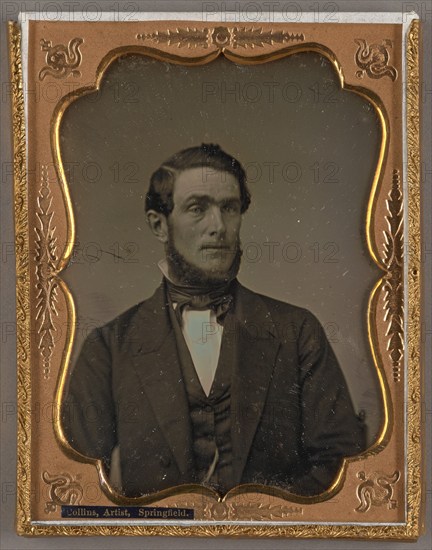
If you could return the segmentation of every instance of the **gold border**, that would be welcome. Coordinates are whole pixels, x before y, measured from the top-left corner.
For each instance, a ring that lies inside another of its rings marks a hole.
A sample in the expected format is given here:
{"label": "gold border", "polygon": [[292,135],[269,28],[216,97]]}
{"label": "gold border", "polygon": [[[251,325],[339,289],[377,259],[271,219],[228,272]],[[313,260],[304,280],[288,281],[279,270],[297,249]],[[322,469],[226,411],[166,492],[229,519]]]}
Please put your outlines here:
{"label": "gold border", "polygon": [[16,265],[17,353],[17,493],[17,508],[16,523],[19,534],[23,534],[30,523],[31,508],[30,504],[31,484],[31,390],[30,359],[30,293],[28,195],[26,162],[27,162],[25,114],[23,87],[21,40],[21,32],[16,22],[8,22],[10,73],[12,88],[13,163],[14,201]]}
{"label": "gold border", "polygon": [[[14,136],[14,173],[17,282],[18,360],[18,475],[17,526],[19,534],[34,535],[62,534],[69,535],[165,535],[210,536],[221,535],[315,537],[356,537],[406,539],[416,538],[421,532],[421,449],[420,439],[421,389],[419,354],[420,336],[420,237],[419,205],[420,191],[419,98],[419,20],[413,20],[407,38],[407,111],[408,159],[408,203],[409,231],[408,292],[409,296],[408,315],[408,472],[407,486],[408,512],[406,524],[373,526],[357,525],[318,525],[314,524],[281,526],[277,525],[220,525],[216,524],[187,526],[95,526],[38,525],[32,523],[30,517],[30,449],[31,435],[30,337],[29,298],[30,286],[29,267],[28,216],[24,105],[22,85],[21,50],[21,34],[17,23],[9,22],[9,49],[13,90],[12,101]],[[63,363],[69,354],[73,335],[69,335]],[[373,258],[375,253],[368,230],[368,245]],[[67,188],[63,187],[68,212],[70,205]],[[73,218],[69,218],[69,235],[73,234]],[[63,268],[70,253],[70,247],[63,256]],[[68,301],[69,313],[73,316],[73,302]],[[375,190],[380,181],[376,174],[374,180]],[[342,74],[339,67],[334,63],[339,73],[343,87]],[[214,55],[208,55],[204,63],[209,62]],[[380,163],[385,158],[380,153]],[[368,212],[373,208],[370,201]],[[68,293],[62,284],[66,297]]]}
{"label": "gold border", "polygon": [[407,169],[408,201],[408,299],[407,307],[408,315],[407,337],[408,341],[408,370],[406,396],[407,404],[407,534],[414,538],[424,531],[424,503],[422,499],[423,479],[422,481],[423,453],[421,444],[423,427],[421,405],[423,383],[420,358],[421,340],[421,285],[420,272],[422,252],[421,253],[420,170],[420,69],[419,63],[420,29],[420,20],[415,20],[411,23],[407,38],[406,79]]}
{"label": "gold border", "polygon": [[[64,197],[67,212],[68,246],[61,259],[56,275],[67,265],[72,248],[75,231],[73,209],[61,156],[60,137],[60,124],[65,111],[76,99],[99,90],[104,76],[110,65],[118,58],[127,54],[138,54],[177,64],[197,66],[209,63],[221,55],[238,64],[253,65],[266,63],[302,52],[318,52],[330,61],[338,76],[341,88],[359,95],[367,100],[373,107],[380,121],[381,135],[381,143],[367,209],[366,224],[367,244],[371,255],[377,265],[386,272],[388,271],[381,260],[373,237],[372,220],[379,189],[382,181],[389,140],[389,121],[383,105],[378,96],[366,88],[346,84],[341,66],[332,51],[323,45],[309,42],[285,47],[273,52],[248,57],[220,49],[205,55],[192,58],[187,58],[144,46],[125,46],[111,50],[102,60],[97,68],[95,85],[79,88],[61,98],[54,111],[50,129],[52,154]],[[173,487],[144,497],[128,498],[122,496],[111,487],[104,471],[101,460],[85,457],[71,447],[64,435],[60,419],[61,404],[69,367],[69,359],[73,343],[73,327],[70,331],[71,340],[67,340],[67,348],[61,365],[55,399],[54,428],[58,442],[67,455],[76,460],[96,465],[102,490],[110,500],[119,505],[139,505],[149,504],[166,497],[184,493],[198,493],[214,497],[217,502],[241,493],[257,491],[263,494],[270,494],[298,504],[313,504],[330,499],[341,489],[346,476],[346,470],[349,463],[379,452],[387,443],[391,433],[393,416],[390,392],[386,380],[382,359],[377,352],[377,338],[374,331],[376,306],[375,301],[385,280],[383,276],[375,286],[368,304],[368,330],[369,342],[379,382],[383,402],[384,416],[380,432],[372,446],[360,455],[345,459],[335,480],[329,488],[319,495],[311,497],[302,497],[277,488],[254,484],[239,485],[232,489],[221,499],[214,490],[191,484]],[[66,284],[56,277],[63,290],[68,306],[68,312],[72,313],[70,326],[75,327],[74,303],[72,295]]]}

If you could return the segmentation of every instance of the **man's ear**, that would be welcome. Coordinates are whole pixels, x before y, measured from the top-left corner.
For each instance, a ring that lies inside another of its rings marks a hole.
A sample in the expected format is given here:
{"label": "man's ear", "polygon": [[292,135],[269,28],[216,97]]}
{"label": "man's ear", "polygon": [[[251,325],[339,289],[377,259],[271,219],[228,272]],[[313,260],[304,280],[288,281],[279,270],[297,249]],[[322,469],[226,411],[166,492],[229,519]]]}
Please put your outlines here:
{"label": "man's ear", "polygon": [[149,225],[153,233],[159,241],[165,244],[168,240],[168,225],[166,216],[163,214],[154,210],[148,210],[146,214]]}

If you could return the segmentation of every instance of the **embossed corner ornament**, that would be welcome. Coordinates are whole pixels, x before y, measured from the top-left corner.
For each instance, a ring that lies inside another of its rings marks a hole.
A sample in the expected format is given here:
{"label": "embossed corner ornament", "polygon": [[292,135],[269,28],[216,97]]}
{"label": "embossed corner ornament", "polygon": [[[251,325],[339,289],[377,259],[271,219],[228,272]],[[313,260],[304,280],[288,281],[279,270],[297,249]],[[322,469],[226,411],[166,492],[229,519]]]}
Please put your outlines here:
{"label": "embossed corner ornament", "polygon": [[50,500],[47,501],[45,505],[45,512],[47,513],[54,512],[63,505],[75,505],[81,502],[83,495],[83,489],[81,485],[78,481],[80,477],[79,473],[74,479],[69,473],[64,473],[52,475],[47,471],[42,472],[42,479],[49,487],[48,491]]}
{"label": "embossed corner ornament", "polygon": [[382,472],[374,472],[367,478],[365,471],[360,471],[357,475],[361,482],[357,489],[357,497],[361,503],[354,511],[364,513],[370,510],[372,506],[380,506],[387,505],[388,509],[395,509],[397,506],[397,501],[393,497],[394,490],[393,485],[399,481],[400,477],[400,472],[396,471],[392,474],[386,474]]}
{"label": "embossed corner ornament", "polygon": [[39,72],[39,79],[42,80],[47,76],[51,76],[58,79],[67,77],[70,75],[77,77],[81,76],[81,73],[78,69],[82,61],[82,55],[78,47],[84,42],[82,38],[75,37],[69,41],[68,45],[59,44],[53,46],[51,41],[43,39],[40,42],[41,50],[46,52],[46,64]]}
{"label": "embossed corner ornament", "polygon": [[227,48],[247,48],[264,47],[265,45],[282,44],[293,42],[301,42],[305,40],[304,33],[292,33],[282,30],[272,30],[264,31],[260,28],[234,27],[230,28],[222,26],[217,27],[200,29],[187,27],[183,29],[181,28],[169,29],[165,31],[157,31],[150,33],[141,33],[136,35],[137,40],[151,41],[158,45],[163,44],[179,48],[185,47],[190,48],[202,47],[207,48],[214,46],[223,51]]}
{"label": "embossed corner ornament", "polygon": [[371,79],[378,79],[387,76],[394,82],[397,78],[398,72],[395,67],[388,65],[390,58],[388,47],[392,48],[392,41],[387,39],[383,40],[381,44],[374,44],[370,45],[363,39],[355,39],[354,41],[358,46],[355,56],[356,63],[360,70],[355,73],[358,78],[363,78],[366,73]]}

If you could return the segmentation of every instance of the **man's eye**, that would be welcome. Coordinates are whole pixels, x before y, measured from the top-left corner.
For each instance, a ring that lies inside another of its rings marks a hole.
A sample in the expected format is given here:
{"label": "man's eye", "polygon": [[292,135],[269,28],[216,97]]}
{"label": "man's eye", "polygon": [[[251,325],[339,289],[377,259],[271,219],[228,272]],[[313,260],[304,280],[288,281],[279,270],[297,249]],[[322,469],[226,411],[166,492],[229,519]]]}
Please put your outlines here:
{"label": "man's eye", "polygon": [[204,210],[202,206],[198,205],[193,205],[189,208],[189,212],[190,212],[193,214],[199,214],[203,213]]}
{"label": "man's eye", "polygon": [[239,208],[237,205],[233,204],[226,204],[223,209],[226,213],[231,214],[239,212]]}

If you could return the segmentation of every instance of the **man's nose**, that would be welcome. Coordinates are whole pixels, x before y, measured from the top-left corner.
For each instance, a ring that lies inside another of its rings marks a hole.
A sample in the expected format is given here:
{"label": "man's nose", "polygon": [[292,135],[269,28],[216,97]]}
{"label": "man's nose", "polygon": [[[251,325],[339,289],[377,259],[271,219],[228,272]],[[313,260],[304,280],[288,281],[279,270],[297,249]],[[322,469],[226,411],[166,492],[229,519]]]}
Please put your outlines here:
{"label": "man's nose", "polygon": [[208,215],[209,216],[208,225],[208,230],[211,235],[216,234],[220,235],[224,234],[226,229],[225,224],[221,210],[218,206],[214,206],[210,208]]}

